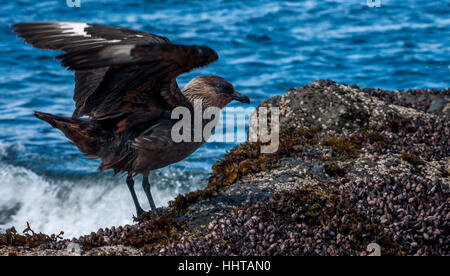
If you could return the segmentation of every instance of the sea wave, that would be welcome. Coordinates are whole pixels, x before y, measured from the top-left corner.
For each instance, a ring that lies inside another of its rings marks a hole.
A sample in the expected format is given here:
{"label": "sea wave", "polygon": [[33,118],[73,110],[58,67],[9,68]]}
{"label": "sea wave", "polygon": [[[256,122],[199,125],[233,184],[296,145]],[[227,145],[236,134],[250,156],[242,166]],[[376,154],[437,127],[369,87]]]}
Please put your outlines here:
{"label": "sea wave", "polygon": [[[90,233],[94,229],[132,223],[132,218],[135,213],[131,197],[123,177],[114,177],[109,173],[102,173],[94,175],[74,176],[70,178],[53,178],[40,175],[29,169],[0,162],[0,193],[2,197],[0,204],[0,232],[14,225],[18,229],[24,229],[28,221],[33,229],[47,234],[65,232],[64,237],[68,238]],[[150,180],[153,184],[152,191],[157,206],[164,206],[178,195],[199,188],[205,184],[206,175],[200,171],[187,173],[181,169],[173,168],[167,168],[150,175]],[[138,196],[144,209],[150,209],[138,178],[135,183]],[[0,146],[0,155],[5,152]]]}

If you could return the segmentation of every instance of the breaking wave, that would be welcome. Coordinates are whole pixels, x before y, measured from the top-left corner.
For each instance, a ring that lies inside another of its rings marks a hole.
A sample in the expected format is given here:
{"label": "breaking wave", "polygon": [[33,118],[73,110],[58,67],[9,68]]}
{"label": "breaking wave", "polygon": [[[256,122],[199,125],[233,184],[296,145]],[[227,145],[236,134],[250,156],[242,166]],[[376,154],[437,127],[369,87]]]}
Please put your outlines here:
{"label": "breaking wave", "polygon": [[[99,228],[128,224],[132,223],[132,218],[135,212],[131,198],[123,176],[114,176],[107,172],[58,178],[38,174],[27,168],[8,164],[0,160],[0,193],[3,197],[0,201],[0,232],[14,225],[18,231],[25,228],[28,221],[34,230],[49,234],[64,231],[64,237],[69,238],[87,234]],[[200,171],[186,172],[179,168],[170,167],[151,174],[150,178],[153,184],[152,191],[157,206],[164,206],[177,195],[196,189],[205,184],[206,173]],[[138,196],[144,209],[150,209],[140,185],[140,179],[136,178],[136,187]],[[11,148],[0,143],[0,156],[4,156]]]}

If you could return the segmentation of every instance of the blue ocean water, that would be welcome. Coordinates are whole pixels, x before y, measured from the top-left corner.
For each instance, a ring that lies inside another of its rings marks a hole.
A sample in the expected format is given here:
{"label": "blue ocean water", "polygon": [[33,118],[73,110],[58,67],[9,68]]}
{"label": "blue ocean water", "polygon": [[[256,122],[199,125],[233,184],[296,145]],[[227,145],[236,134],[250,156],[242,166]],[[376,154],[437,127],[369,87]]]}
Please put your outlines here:
{"label": "blue ocean water", "polygon": [[[60,132],[32,116],[32,109],[63,115],[70,115],[74,107],[72,100],[73,73],[64,70],[53,58],[58,52],[34,49],[12,35],[9,25],[16,22],[62,20],[115,25],[138,29],[165,36],[177,43],[207,45],[216,50],[220,57],[218,62],[181,76],[178,80],[181,87],[196,75],[215,74],[228,79],[241,92],[249,96],[254,106],[267,97],[284,93],[289,88],[301,86],[318,79],[329,79],[350,84],[356,83],[361,87],[377,87],[387,89],[430,88],[446,88],[450,83],[450,2],[429,0],[380,0],[381,7],[369,7],[366,0],[292,1],[238,0],[143,1],[81,0],[80,8],[69,8],[64,0],[21,0],[0,2],[0,195],[0,229],[15,225],[19,228],[29,220],[33,228],[48,233],[64,230],[67,237],[88,233],[100,227],[130,223],[134,208],[123,178],[113,177],[111,172],[97,172],[98,161],[85,159]],[[151,174],[156,205],[164,205],[179,193],[184,193],[205,186],[209,170],[216,157],[222,156],[234,143],[208,143],[186,160]],[[141,202],[146,202],[142,192],[138,189]]]}

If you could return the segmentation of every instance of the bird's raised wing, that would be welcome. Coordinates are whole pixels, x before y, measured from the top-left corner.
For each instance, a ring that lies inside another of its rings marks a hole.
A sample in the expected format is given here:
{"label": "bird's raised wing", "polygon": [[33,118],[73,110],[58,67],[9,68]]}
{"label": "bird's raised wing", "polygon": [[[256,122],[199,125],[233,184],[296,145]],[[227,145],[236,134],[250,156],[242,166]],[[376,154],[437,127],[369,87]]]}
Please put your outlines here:
{"label": "bird's raised wing", "polygon": [[218,58],[216,51],[204,46],[173,45],[167,38],[147,33],[123,28],[91,24],[68,22],[36,22],[11,25],[15,32],[27,42],[38,48],[63,50],[67,53],[57,57],[63,66],[76,71],[76,87],[74,97],[76,104],[75,117],[86,115],[95,118],[121,118],[125,116],[118,124],[118,129],[122,130],[138,122],[137,117],[151,119],[157,117],[169,108],[182,104],[185,99],[175,82],[177,76],[194,68],[204,66]]}
{"label": "bird's raised wing", "polygon": [[217,54],[210,48],[203,46],[191,46],[171,44],[118,44],[116,45],[108,45],[101,48],[72,52],[56,57],[61,60],[61,64],[71,70],[98,70],[105,67],[109,68],[98,87],[88,96],[78,110],[78,115],[86,114],[95,118],[102,118],[120,113],[125,114],[165,109],[186,104],[185,99],[175,82],[177,76],[194,68],[206,65],[218,58]]}
{"label": "bird's raised wing", "polygon": [[140,31],[119,27],[94,24],[90,24],[77,22],[32,22],[28,23],[21,23],[10,25],[19,37],[24,39],[26,43],[30,44],[37,48],[46,49],[61,50],[67,52],[71,52],[90,49],[97,48],[107,45],[111,45],[125,42],[130,43],[170,43],[170,40],[164,37]]}
{"label": "bird's raised wing", "polygon": [[[29,44],[37,48],[44,49],[61,50],[67,53],[90,50],[103,47],[106,45],[112,45],[125,42],[132,43],[170,43],[170,40],[164,37],[140,31],[119,27],[77,22],[60,22],[35,22],[15,24],[11,26],[15,32]],[[86,100],[99,86],[109,68],[107,67],[93,70],[77,71],[75,74],[75,82],[74,99],[77,109],[74,113],[75,118],[79,116],[77,113],[84,104]]]}

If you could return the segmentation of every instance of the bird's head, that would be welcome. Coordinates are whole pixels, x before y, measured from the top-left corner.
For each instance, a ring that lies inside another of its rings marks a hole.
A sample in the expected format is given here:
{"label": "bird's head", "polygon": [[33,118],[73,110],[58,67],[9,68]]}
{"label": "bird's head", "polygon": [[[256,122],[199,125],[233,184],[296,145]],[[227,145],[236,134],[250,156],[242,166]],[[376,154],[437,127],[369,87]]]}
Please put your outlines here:
{"label": "bird's head", "polygon": [[218,76],[200,76],[193,79],[183,88],[183,94],[192,102],[196,99],[201,99],[204,106],[216,106],[222,108],[232,101],[235,100],[240,102],[250,104],[250,99],[246,96],[235,91],[233,85],[223,78]]}

